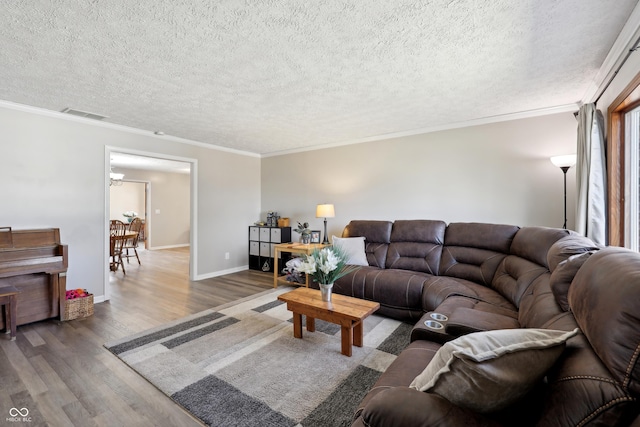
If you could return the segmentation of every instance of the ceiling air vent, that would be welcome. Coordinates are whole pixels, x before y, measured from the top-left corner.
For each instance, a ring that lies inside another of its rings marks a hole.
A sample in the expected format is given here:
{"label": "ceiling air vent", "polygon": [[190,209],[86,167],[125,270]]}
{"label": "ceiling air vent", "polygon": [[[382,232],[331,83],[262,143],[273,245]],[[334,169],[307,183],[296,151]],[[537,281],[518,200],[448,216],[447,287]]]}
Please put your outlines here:
{"label": "ceiling air vent", "polygon": [[77,116],[82,117],[88,118],[96,120],[102,120],[106,118],[108,118],[108,116],[104,116],[99,114],[89,112],[75,109],[68,108],[64,108],[61,112]]}

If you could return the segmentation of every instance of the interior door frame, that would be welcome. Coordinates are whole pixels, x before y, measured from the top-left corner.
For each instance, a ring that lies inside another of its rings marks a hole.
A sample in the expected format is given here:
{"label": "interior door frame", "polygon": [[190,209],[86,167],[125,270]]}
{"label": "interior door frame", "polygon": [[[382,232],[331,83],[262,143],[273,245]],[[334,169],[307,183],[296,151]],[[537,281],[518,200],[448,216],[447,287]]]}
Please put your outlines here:
{"label": "interior door frame", "polygon": [[190,242],[189,279],[193,281],[198,277],[197,258],[198,260],[198,239],[197,241],[198,219],[197,211],[198,203],[197,179],[198,167],[198,160],[194,158],[181,157],[160,153],[129,149],[125,148],[105,145],[104,169],[105,183],[104,208],[103,259],[108,261],[103,263],[104,272],[103,289],[105,301],[110,299],[109,262],[109,247],[110,193],[109,188],[110,160],[112,152],[184,162],[190,164]]}

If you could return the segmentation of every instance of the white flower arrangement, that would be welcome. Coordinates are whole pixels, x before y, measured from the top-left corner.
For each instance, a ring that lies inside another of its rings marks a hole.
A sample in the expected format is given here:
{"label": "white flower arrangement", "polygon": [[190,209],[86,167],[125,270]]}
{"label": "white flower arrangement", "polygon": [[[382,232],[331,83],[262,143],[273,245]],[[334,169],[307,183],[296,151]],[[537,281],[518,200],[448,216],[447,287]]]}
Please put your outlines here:
{"label": "white flower arrangement", "polygon": [[343,251],[338,248],[332,247],[326,247],[320,250],[316,249],[310,254],[305,256],[304,260],[295,267],[296,271],[310,275],[314,281],[320,284],[331,284],[341,277],[354,271],[360,268],[359,266],[349,265],[346,264],[347,257]]}

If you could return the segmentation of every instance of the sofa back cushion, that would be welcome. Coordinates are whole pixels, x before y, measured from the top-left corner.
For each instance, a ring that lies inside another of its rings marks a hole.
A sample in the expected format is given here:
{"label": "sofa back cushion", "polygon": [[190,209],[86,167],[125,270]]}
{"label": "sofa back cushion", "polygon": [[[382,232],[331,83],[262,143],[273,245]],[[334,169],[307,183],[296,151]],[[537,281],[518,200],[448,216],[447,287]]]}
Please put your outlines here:
{"label": "sofa back cushion", "polygon": [[503,259],[497,269],[492,282],[491,287],[498,292],[518,308],[520,306],[520,302],[524,294],[536,280],[542,276],[545,276],[545,280],[548,280],[549,274],[547,268],[529,260],[513,255],[509,255]]}
{"label": "sofa back cushion", "polygon": [[388,221],[364,220],[353,220],[343,229],[342,237],[357,237],[361,236],[365,237],[365,251],[369,265],[375,267],[384,268],[388,249],[391,237],[392,222]]}
{"label": "sofa back cushion", "polygon": [[595,253],[585,262],[577,273],[569,289],[568,299],[573,315],[595,352],[622,387],[638,397],[640,393],[640,254],[623,248],[607,247]]}
{"label": "sofa back cushion", "polygon": [[516,255],[529,260],[542,266],[549,269],[549,265],[547,261],[548,252],[554,243],[563,238],[570,235],[570,230],[541,227],[523,227],[517,233],[514,238],[509,251],[512,255]]}
{"label": "sofa back cushion", "polygon": [[443,221],[427,220],[396,220],[393,225],[391,233],[391,242],[389,246],[385,265],[387,269],[400,269],[424,272],[436,275],[438,271],[445,235],[446,225]]}
{"label": "sofa back cushion", "polygon": [[509,252],[514,237],[519,229],[517,226],[479,223],[450,223],[447,228],[445,234],[445,243],[443,248],[439,270],[439,274],[468,280],[488,286],[492,281],[498,265]]}

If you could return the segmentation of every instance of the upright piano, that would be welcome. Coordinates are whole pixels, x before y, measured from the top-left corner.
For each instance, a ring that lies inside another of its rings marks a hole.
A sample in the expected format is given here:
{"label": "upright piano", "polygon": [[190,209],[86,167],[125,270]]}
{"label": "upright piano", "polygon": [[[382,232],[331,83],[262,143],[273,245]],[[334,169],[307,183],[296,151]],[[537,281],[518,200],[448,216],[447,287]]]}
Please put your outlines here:
{"label": "upright piano", "polygon": [[[63,320],[66,289],[66,273],[68,265],[68,246],[60,243],[60,234],[58,228],[43,229],[13,230],[9,227],[0,227],[0,286],[11,285],[18,289],[17,302],[17,326],[41,320],[58,317]],[[0,315],[0,326],[4,328],[4,318]]]}

